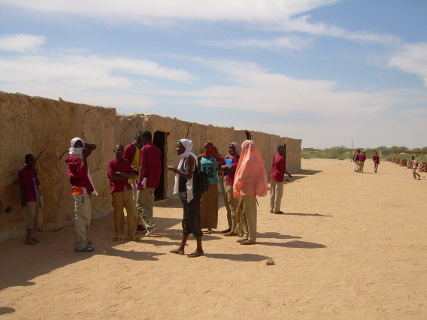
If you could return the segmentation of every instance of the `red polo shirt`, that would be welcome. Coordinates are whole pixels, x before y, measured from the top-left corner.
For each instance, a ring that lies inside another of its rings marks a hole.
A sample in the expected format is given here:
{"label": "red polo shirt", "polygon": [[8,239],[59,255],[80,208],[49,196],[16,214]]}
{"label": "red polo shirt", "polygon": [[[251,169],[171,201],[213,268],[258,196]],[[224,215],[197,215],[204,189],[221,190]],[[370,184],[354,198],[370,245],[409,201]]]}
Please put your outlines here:
{"label": "red polo shirt", "polygon": [[34,168],[27,166],[26,166],[18,172],[18,179],[19,183],[23,186],[24,192],[24,197],[26,202],[32,202],[37,201],[37,196],[36,189],[35,185],[39,186],[40,184],[39,180],[38,179],[38,171]]}
{"label": "red polo shirt", "polygon": [[122,192],[126,190],[131,190],[131,186],[128,181],[128,178],[119,179],[115,180],[111,180],[110,177],[116,172],[128,173],[134,171],[133,167],[127,159],[123,159],[120,161],[115,158],[108,162],[107,169],[107,174],[110,181],[110,193],[118,192]]}
{"label": "red polo shirt", "polygon": [[[89,195],[94,191],[93,187],[89,179],[82,159],[72,155],[70,155],[64,160],[68,165],[67,169],[67,173],[70,177],[70,182],[72,186],[72,194],[83,194],[82,188],[84,187]],[[91,154],[89,153],[87,157]]]}
{"label": "red polo shirt", "polygon": [[273,161],[272,166],[270,179],[279,182],[283,182],[284,180],[284,172],[286,169],[285,158],[282,154],[276,153],[273,157]]}
{"label": "red polo shirt", "polygon": [[161,152],[159,148],[152,143],[148,143],[141,148],[140,153],[140,166],[145,169],[143,178],[147,178],[147,183],[146,188],[157,188],[159,184],[160,180],[161,170]]}

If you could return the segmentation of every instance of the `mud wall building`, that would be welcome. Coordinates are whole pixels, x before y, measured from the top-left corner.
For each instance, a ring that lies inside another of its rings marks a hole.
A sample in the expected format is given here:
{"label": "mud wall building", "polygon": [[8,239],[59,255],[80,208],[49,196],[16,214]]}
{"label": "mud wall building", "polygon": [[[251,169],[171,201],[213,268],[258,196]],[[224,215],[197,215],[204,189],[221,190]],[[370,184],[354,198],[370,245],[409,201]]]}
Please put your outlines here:
{"label": "mud wall building", "polygon": [[17,173],[25,165],[24,156],[30,152],[38,158],[37,166],[45,205],[43,209],[41,230],[55,230],[73,223],[73,204],[65,160],[68,152],[69,142],[73,137],[78,136],[86,142],[96,143],[97,148],[88,159],[89,166],[94,183],[99,195],[92,197],[93,218],[104,216],[112,212],[106,168],[108,161],[114,157],[113,149],[115,144],[126,145],[134,141],[136,131],[149,130],[153,133],[153,141],[162,151],[162,171],[161,183],[156,192],[156,199],[164,199],[172,196],[174,175],[166,169],[168,165],[177,165],[179,158],[176,153],[176,144],[179,139],[186,138],[193,140],[193,151],[197,154],[201,151],[201,147],[206,140],[212,140],[223,155],[228,154],[228,142],[235,141],[240,144],[247,139],[252,139],[260,149],[264,157],[266,170],[269,176],[271,168],[271,160],[279,144],[287,144],[287,168],[292,174],[301,170],[301,140],[263,133],[244,130],[236,130],[232,127],[219,127],[188,122],[172,118],[149,114],[117,114],[115,109],[93,106],[24,95],[0,92],[1,155],[0,160],[0,241],[25,234],[26,213],[20,204],[19,186],[17,182]]}

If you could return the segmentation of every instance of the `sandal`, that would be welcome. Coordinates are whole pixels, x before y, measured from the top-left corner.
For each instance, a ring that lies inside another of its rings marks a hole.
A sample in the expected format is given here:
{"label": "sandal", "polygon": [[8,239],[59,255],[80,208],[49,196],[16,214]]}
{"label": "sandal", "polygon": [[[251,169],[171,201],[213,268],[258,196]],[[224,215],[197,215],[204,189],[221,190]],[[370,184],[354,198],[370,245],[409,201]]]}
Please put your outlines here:
{"label": "sandal", "polygon": [[184,254],[184,250],[180,250],[180,248],[176,248],[178,249],[174,249],[170,250],[170,253],[179,254],[177,255],[182,255]]}
{"label": "sandal", "polygon": [[126,240],[131,241],[140,241],[141,239],[139,237],[134,235],[131,235],[127,237]]}
{"label": "sandal", "polygon": [[188,254],[189,259],[190,258],[194,258],[197,257],[205,255],[204,254],[203,250],[202,252],[200,252],[196,250],[195,252]]}
{"label": "sandal", "polygon": [[251,240],[246,240],[240,243],[242,245],[251,245],[255,244],[255,242]]}
{"label": "sandal", "polygon": [[245,241],[247,241],[247,239],[241,238],[243,239],[236,240],[236,242],[241,243]]}

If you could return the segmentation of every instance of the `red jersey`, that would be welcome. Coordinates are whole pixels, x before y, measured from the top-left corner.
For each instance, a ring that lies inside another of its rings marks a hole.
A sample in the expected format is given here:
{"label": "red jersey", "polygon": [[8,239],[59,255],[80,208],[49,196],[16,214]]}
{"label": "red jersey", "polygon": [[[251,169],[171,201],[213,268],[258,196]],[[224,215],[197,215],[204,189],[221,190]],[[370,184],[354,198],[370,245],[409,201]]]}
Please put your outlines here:
{"label": "red jersey", "polygon": [[83,189],[81,188],[86,188],[87,194],[91,194],[94,190],[94,189],[90,181],[85,167],[84,166],[83,160],[73,155],[69,155],[65,160],[68,165],[67,169],[67,173],[70,177],[70,182],[72,186],[72,194],[76,195],[83,194]]}
{"label": "red jersey", "polygon": [[359,162],[363,162],[361,163],[365,162],[366,158],[366,154],[365,153],[361,153],[359,156]]}
{"label": "red jersey", "polygon": [[26,166],[18,172],[18,179],[19,183],[23,186],[24,192],[24,197],[26,202],[32,202],[37,201],[38,189],[35,187],[40,185],[40,183],[38,179],[38,171],[34,168],[27,166]]}
{"label": "red jersey", "polygon": [[276,153],[273,157],[273,161],[272,166],[270,179],[279,182],[283,182],[284,180],[284,172],[286,169],[286,163],[285,158],[282,154]]}
{"label": "red jersey", "polygon": [[145,145],[140,151],[140,166],[144,168],[144,174],[142,178],[147,178],[146,187],[149,188],[157,188],[159,184],[160,180],[161,170],[161,152],[159,148],[150,142]]}
{"label": "red jersey", "polygon": [[[125,159],[123,159],[120,161],[115,158],[108,162],[107,169],[107,174],[109,178],[115,173],[113,172],[119,172],[126,173],[133,172],[134,170],[129,161]],[[122,178],[124,179],[111,180],[110,178],[110,193],[119,192],[121,192],[127,190],[131,190],[131,186],[128,181],[128,178]]]}

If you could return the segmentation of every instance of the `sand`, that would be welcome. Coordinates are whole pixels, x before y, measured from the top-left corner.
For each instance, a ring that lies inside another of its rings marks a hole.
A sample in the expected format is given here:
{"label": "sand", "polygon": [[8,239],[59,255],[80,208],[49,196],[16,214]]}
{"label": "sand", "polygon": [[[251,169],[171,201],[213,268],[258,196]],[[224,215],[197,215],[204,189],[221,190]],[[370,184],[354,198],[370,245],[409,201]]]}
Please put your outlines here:
{"label": "sand", "polygon": [[[302,172],[285,184],[281,215],[269,214],[269,197],[259,198],[258,219],[258,244],[251,246],[242,246],[236,243],[237,237],[224,237],[218,232],[203,237],[206,255],[197,259],[168,253],[180,243],[181,231],[180,222],[182,209],[178,199],[172,199],[156,202],[155,215],[159,231],[154,236],[145,238],[140,242],[112,242],[113,232],[112,216],[94,220],[91,226],[91,238],[94,242],[95,253],[77,253],[73,251],[74,236],[72,226],[55,232],[43,232],[38,235],[42,243],[35,246],[26,246],[20,238],[0,243],[0,314],[2,319],[292,319],[427,319],[427,246],[426,173],[422,173],[422,181],[412,179],[412,171],[387,162],[380,163],[379,174],[374,174],[372,161],[367,161],[364,174],[354,173],[351,161],[312,159],[302,161]],[[220,207],[218,231],[226,228],[225,207]],[[195,241],[191,236],[185,253],[195,250]],[[266,265],[267,259],[272,259],[275,265]]]}

